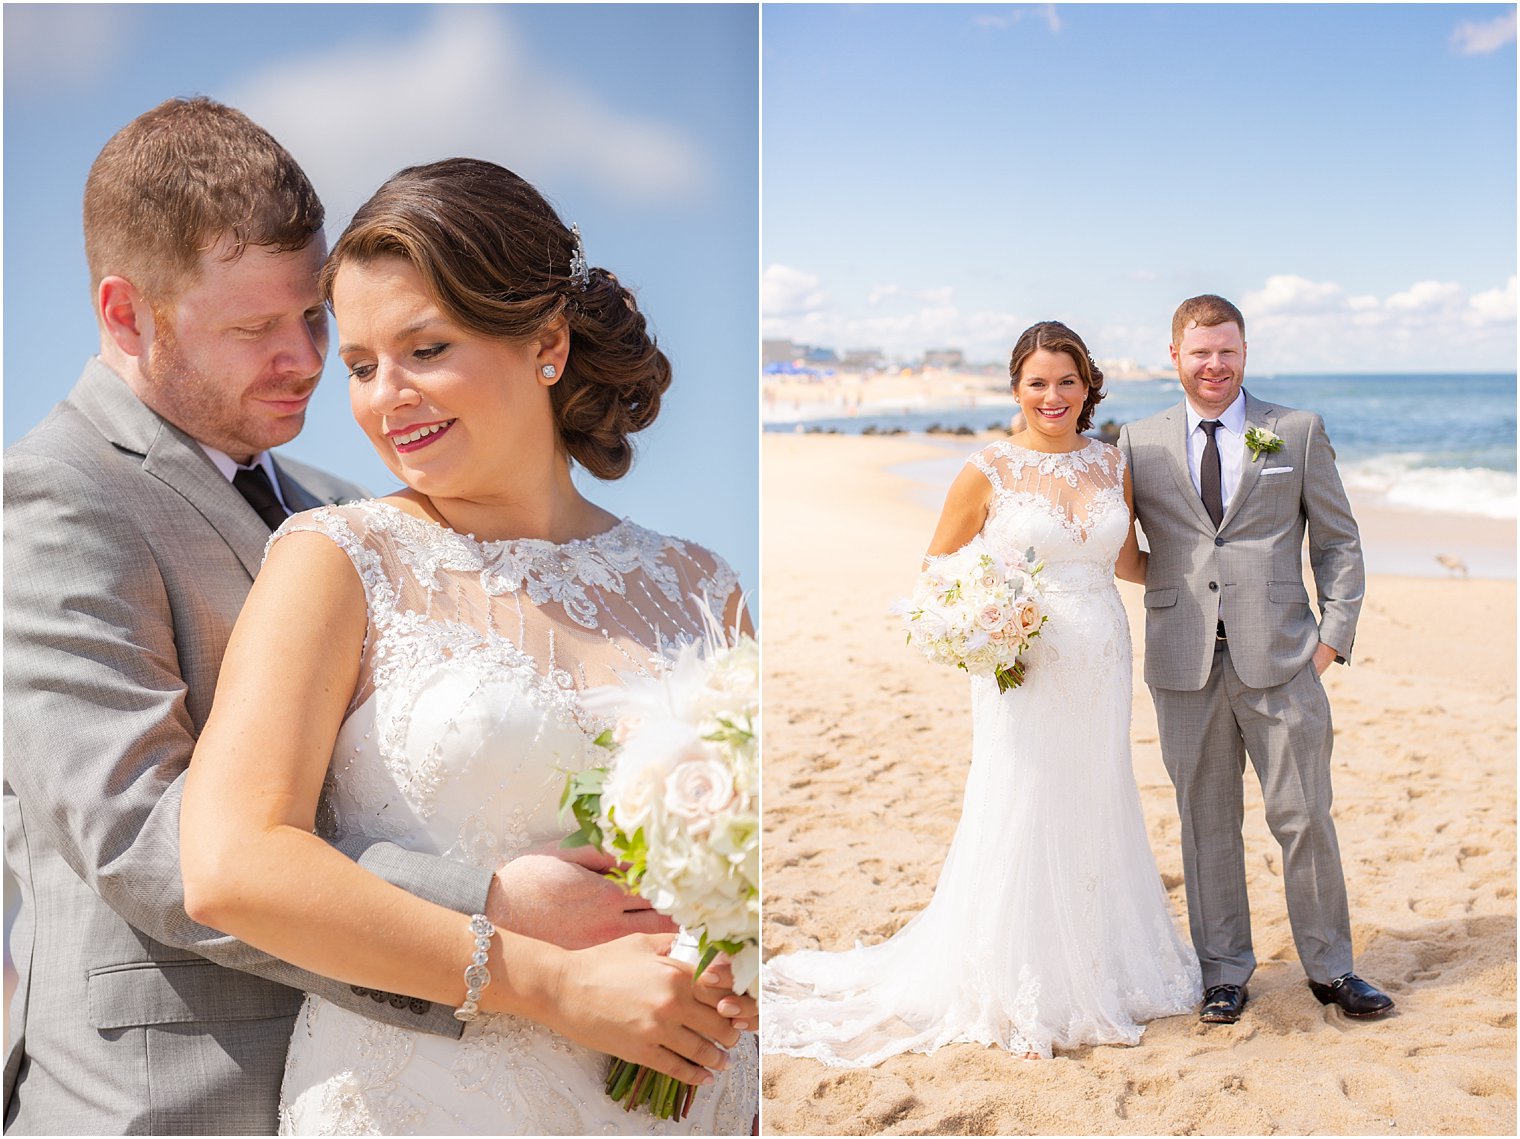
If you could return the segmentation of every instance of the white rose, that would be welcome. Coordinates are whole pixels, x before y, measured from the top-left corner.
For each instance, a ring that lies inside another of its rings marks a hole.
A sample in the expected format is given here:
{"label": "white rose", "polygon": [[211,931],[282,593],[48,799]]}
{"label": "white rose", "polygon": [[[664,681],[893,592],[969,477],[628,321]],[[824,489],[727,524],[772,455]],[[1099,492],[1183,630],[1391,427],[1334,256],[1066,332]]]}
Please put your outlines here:
{"label": "white rose", "polygon": [[632,738],[642,724],[642,717],[629,715],[618,719],[613,730],[613,742],[619,746],[627,744]]}
{"label": "white rose", "polygon": [[705,832],[711,825],[712,817],[729,805],[734,797],[734,785],[730,772],[722,763],[702,752],[698,752],[675,765],[665,785],[664,806],[675,817],[687,820],[695,833]]}

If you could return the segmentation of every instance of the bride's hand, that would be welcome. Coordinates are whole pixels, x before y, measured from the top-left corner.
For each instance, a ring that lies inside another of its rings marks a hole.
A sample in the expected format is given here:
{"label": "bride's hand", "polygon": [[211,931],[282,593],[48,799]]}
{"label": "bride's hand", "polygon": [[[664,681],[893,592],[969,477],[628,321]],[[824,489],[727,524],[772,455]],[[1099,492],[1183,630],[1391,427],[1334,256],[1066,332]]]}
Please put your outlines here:
{"label": "bride's hand", "polygon": [[707,1084],[713,1080],[708,1070],[727,1067],[727,1049],[737,1042],[740,1032],[699,994],[712,987],[692,984],[692,967],[666,957],[671,935],[633,935],[568,954],[556,988],[548,1026],[582,1045],[652,1068],[689,1084]]}
{"label": "bride's hand", "polygon": [[712,1005],[719,1014],[730,1018],[736,1030],[741,1032],[758,1030],[758,1003],[756,998],[734,993],[732,968],[727,956],[719,955],[703,972],[697,980],[696,988],[698,999],[707,1004]]}

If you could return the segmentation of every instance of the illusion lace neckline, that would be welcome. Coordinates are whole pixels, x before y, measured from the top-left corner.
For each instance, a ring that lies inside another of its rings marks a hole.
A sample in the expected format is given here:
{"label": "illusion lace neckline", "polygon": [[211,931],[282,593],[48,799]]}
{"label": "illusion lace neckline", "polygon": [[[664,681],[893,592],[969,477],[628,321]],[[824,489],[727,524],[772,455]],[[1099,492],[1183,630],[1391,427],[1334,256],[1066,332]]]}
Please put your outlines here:
{"label": "illusion lace neckline", "polygon": [[1030,455],[1038,456],[1040,460],[1060,461],[1084,455],[1094,448],[1103,446],[1102,440],[1089,438],[1083,446],[1064,452],[1048,452],[1017,444],[1007,439],[994,441],[993,447],[1019,452]]}
{"label": "illusion lace neckline", "polygon": [[429,518],[422,518],[380,499],[372,499],[367,505],[378,508],[409,525],[418,533],[435,534],[465,542],[493,554],[540,554],[556,552],[580,552],[599,549],[605,544],[619,540],[635,525],[629,517],[623,517],[604,530],[588,536],[570,539],[564,542],[556,542],[546,539],[530,538],[482,539],[469,532],[459,531]]}

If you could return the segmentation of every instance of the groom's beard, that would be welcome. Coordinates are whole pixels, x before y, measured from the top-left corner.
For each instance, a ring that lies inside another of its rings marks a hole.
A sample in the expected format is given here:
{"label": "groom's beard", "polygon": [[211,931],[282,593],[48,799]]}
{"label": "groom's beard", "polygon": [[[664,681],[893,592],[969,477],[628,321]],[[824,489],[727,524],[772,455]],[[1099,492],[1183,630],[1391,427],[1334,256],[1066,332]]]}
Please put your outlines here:
{"label": "groom's beard", "polygon": [[[1197,371],[1187,375],[1179,364],[1177,371],[1179,380],[1187,393],[1191,396],[1195,390],[1202,396],[1220,405],[1218,410],[1222,411],[1230,405],[1239,394],[1243,386],[1243,370],[1225,368],[1222,376],[1211,376],[1205,381]],[[1205,382],[1210,385],[1225,384],[1216,394],[1211,388],[1204,387]]]}
{"label": "groom's beard", "polygon": [[294,439],[303,427],[305,412],[274,417],[261,408],[260,400],[297,400],[311,395],[321,377],[269,377],[250,384],[228,376],[213,375],[193,362],[180,343],[168,315],[155,312],[155,335],[149,352],[138,362],[150,398],[144,401],[161,416],[199,442],[215,448],[240,461]]}

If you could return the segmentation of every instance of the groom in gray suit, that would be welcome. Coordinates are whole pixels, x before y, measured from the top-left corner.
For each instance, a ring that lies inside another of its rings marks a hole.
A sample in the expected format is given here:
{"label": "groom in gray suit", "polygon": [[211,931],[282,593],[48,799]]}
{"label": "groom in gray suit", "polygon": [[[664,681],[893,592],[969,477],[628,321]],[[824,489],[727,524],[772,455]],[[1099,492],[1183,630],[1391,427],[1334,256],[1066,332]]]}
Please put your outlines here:
{"label": "groom in gray suit", "polygon": [[[1184,302],[1174,314],[1170,352],[1186,395],[1183,404],[1122,428],[1119,443],[1131,471],[1135,510],[1151,547],[1145,572],[1145,676],[1157,710],[1164,762],[1174,784],[1180,817],[1190,929],[1202,968],[1204,1022],[1233,1023],[1241,1015],[1255,961],[1251,939],[1242,836],[1244,764],[1248,755],[1261,784],[1269,828],[1282,848],[1284,886],[1295,945],[1315,997],[1356,1017],[1390,1011],[1393,1000],[1353,974],[1349,914],[1331,806],[1331,716],[1320,674],[1333,662],[1349,661],[1365,584],[1359,536],[1320,417],[1258,400],[1242,389],[1246,356],[1243,316],[1229,300],[1206,294]],[[1320,617],[1316,622],[1303,580],[1301,561],[1306,531]]]}
{"label": "groom in gray suit", "polygon": [[[128,124],[101,151],[88,178],[83,218],[101,346],[68,398],[5,455],[5,857],[21,891],[11,950],[19,973],[3,1079],[6,1132],[132,1134],[274,1133],[284,1056],[303,990],[379,1019],[457,1037],[463,1026],[449,1010],[407,996],[353,988],[293,968],[190,920],[184,912],[178,857],[178,812],[184,771],[212,703],[221,658],[272,529],[289,513],[360,494],[358,488],[269,451],[296,436],[323,365],[328,323],[315,278],[324,258],[323,207],[298,164],[265,132],[234,109],[201,99],[169,101]],[[498,925],[574,948],[633,932],[656,932],[669,924],[574,858],[548,852],[515,859],[495,874],[368,840],[339,847],[387,881],[465,914],[484,912]],[[270,732],[280,731],[282,709],[269,709]]]}

